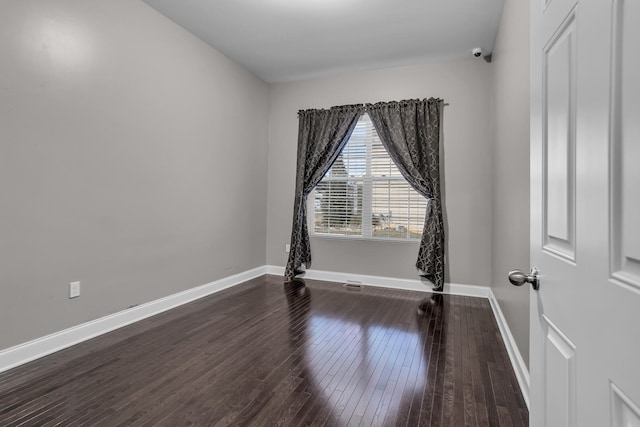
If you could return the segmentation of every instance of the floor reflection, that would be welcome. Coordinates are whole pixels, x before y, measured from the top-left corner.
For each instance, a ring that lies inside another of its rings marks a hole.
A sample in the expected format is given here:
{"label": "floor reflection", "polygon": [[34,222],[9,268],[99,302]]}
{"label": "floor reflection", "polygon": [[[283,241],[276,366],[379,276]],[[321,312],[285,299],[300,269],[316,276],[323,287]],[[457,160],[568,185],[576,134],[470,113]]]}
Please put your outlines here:
{"label": "floor reflection", "polygon": [[330,406],[322,399],[315,398],[321,394],[322,390],[319,386],[313,373],[310,369],[309,355],[307,349],[307,344],[310,340],[308,325],[312,316],[309,315],[312,300],[311,291],[306,285],[303,279],[298,278],[284,284],[284,289],[288,307],[289,319],[289,343],[292,354],[290,361],[291,370],[299,371],[298,377],[300,382],[296,388],[295,398],[304,403],[298,408],[294,405],[292,410],[297,412],[290,414],[292,420],[310,419],[308,423],[321,424],[325,422],[330,424],[335,423]]}
{"label": "floor reflection", "polygon": [[[342,288],[328,289],[314,289],[313,304],[311,293],[301,278],[285,285],[285,292],[289,309],[290,344],[301,351],[296,352],[296,361],[304,364],[304,376],[305,386],[315,403],[313,408],[303,408],[299,416],[304,416],[304,410],[317,411],[320,417],[325,416],[327,424],[336,425],[358,424],[367,425],[395,420],[401,406],[414,399],[414,392],[426,390],[428,364],[434,335],[443,333],[441,320],[444,313],[443,295],[435,294],[420,302],[413,312],[385,310],[391,304],[411,306],[407,301],[396,302],[383,296],[350,292],[348,298]],[[331,304],[322,303],[326,294],[332,294]],[[344,297],[335,302],[336,293],[344,293]]]}
{"label": "floor reflection", "polygon": [[303,279],[295,279],[284,284],[285,295],[287,300],[289,312],[289,337],[292,344],[303,338],[306,331],[306,323],[307,315],[310,309],[311,303],[311,291],[306,287]]}
{"label": "floor reflection", "polygon": [[417,310],[417,314],[420,316],[435,315],[443,315],[443,294],[432,294],[431,297],[423,299],[420,303]]}

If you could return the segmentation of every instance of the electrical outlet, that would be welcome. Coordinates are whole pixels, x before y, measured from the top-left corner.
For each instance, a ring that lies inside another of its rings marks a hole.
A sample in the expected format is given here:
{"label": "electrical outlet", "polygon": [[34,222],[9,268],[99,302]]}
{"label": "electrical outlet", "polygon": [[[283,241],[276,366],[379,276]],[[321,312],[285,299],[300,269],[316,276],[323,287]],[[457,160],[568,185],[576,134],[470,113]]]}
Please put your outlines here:
{"label": "electrical outlet", "polygon": [[80,288],[81,284],[79,280],[75,282],[71,282],[69,285],[69,298],[75,298],[80,296]]}
{"label": "electrical outlet", "polygon": [[290,252],[290,244],[286,244],[285,247],[285,252],[288,253]]}

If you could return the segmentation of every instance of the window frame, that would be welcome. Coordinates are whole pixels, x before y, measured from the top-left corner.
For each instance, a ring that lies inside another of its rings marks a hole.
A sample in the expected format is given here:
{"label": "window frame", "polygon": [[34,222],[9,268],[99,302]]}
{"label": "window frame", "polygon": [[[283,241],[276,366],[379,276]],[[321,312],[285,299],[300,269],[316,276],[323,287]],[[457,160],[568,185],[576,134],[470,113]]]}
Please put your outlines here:
{"label": "window frame", "polygon": [[[315,228],[316,210],[315,204],[316,196],[316,187],[311,191],[307,197],[307,223],[310,236],[314,238],[348,240],[352,241],[357,240],[396,243],[416,244],[421,241],[421,237],[395,237],[373,236],[373,186],[375,181],[395,181],[405,183],[411,190],[415,191],[406,179],[401,175],[377,176],[372,176],[373,138],[369,133],[365,139],[366,145],[366,153],[365,174],[362,176],[350,176],[344,177],[326,176],[319,182],[362,182],[362,205],[360,235],[341,234],[316,232]],[[375,129],[369,116],[368,119],[371,126],[367,128],[368,132],[374,133]],[[430,200],[425,197],[426,203],[424,216]],[[385,148],[386,155],[393,161]],[[363,116],[368,114],[364,112]],[[419,193],[418,196],[423,197]]]}

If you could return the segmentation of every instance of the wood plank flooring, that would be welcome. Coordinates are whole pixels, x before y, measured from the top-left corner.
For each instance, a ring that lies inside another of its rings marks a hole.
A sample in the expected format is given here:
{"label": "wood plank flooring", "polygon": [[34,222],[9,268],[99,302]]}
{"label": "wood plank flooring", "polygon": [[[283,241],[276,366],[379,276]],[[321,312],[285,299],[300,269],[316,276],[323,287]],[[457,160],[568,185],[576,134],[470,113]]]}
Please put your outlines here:
{"label": "wood plank flooring", "polygon": [[280,276],[264,276],[0,374],[0,426],[181,426],[272,425],[293,426],[528,426],[528,414],[488,301],[484,299],[367,287],[360,291],[348,290],[338,284],[307,280],[284,285]]}

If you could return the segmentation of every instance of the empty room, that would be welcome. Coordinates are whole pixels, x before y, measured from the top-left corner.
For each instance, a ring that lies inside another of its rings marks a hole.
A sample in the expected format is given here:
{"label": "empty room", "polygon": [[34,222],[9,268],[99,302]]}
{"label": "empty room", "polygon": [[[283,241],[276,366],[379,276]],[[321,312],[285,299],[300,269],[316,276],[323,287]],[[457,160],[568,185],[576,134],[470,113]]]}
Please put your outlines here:
{"label": "empty room", "polygon": [[639,3],[632,0],[305,0],[0,0],[0,426],[455,426],[640,427],[640,349],[636,329],[640,322],[640,126]]}

